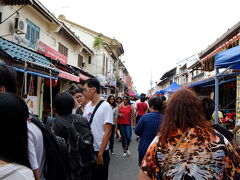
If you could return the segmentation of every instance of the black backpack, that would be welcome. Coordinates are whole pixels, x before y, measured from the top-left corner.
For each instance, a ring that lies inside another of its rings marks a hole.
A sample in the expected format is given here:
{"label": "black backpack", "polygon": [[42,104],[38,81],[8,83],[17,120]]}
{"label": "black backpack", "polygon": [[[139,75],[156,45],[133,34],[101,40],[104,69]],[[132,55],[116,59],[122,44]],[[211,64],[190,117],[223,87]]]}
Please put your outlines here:
{"label": "black backpack", "polygon": [[58,137],[54,134],[48,129],[42,123],[37,117],[33,116],[31,116],[31,122],[35,124],[41,131],[42,132],[45,149],[46,155],[44,169],[44,177],[48,180],[70,180],[70,175],[68,151],[67,146],[64,139],[59,137]]}
{"label": "black backpack", "polygon": [[67,141],[69,156],[70,164],[70,168],[72,172],[72,179],[77,179],[81,176],[81,179],[90,179],[91,175],[91,171],[96,162],[96,156],[94,151],[93,144],[94,140],[93,137],[89,123],[86,118],[83,117],[77,114],[75,114],[70,116],[71,118],[64,119],[63,117],[56,122],[61,124],[66,128],[68,136],[68,143]]}

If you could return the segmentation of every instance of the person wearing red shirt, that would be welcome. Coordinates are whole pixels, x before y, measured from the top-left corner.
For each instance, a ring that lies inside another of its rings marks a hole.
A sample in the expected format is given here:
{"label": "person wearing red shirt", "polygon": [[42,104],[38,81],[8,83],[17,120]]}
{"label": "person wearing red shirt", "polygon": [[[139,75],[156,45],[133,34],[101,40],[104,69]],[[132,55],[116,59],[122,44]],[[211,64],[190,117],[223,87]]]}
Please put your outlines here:
{"label": "person wearing red shirt", "polygon": [[128,148],[130,144],[131,140],[132,133],[131,122],[131,115],[134,121],[133,125],[135,128],[136,121],[134,108],[131,106],[129,98],[126,96],[124,97],[123,98],[123,104],[120,104],[119,107],[118,120],[117,118],[118,123],[118,127],[120,131],[122,138],[122,147],[124,152],[123,155],[125,157],[131,155],[131,154]]}
{"label": "person wearing red shirt", "polygon": [[141,101],[137,103],[136,105],[137,117],[136,118],[137,124],[142,115],[146,114],[148,110],[148,106],[146,102],[144,101],[147,99],[143,96],[141,96],[140,100]]}
{"label": "person wearing red shirt", "polygon": [[[140,102],[137,102],[136,107],[137,115],[136,120],[136,124],[138,124],[138,122],[140,119],[142,115],[146,114],[148,110],[148,106],[146,102],[145,103],[146,98],[145,95],[141,95],[140,98]],[[136,139],[138,142],[139,138],[139,137],[137,137]]]}

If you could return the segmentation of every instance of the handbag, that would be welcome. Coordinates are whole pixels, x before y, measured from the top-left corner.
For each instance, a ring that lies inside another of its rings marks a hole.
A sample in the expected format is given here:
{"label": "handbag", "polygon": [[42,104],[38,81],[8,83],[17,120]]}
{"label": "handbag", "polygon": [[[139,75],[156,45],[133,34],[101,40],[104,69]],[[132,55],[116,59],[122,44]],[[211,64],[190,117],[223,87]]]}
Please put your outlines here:
{"label": "handbag", "polygon": [[168,167],[169,162],[173,155],[176,151],[180,145],[180,144],[185,137],[186,137],[188,130],[188,128],[181,136],[177,144],[170,153],[169,152],[167,159],[166,157],[166,161],[164,161],[161,172],[162,177],[165,177],[167,173],[169,170],[169,165]]}

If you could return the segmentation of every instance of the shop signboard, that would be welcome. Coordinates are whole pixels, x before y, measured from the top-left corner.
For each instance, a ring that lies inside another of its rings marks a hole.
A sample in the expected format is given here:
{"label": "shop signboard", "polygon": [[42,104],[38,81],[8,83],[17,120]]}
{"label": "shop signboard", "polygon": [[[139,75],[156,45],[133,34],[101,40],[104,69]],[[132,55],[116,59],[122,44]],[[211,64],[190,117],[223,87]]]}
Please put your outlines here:
{"label": "shop signboard", "polygon": [[101,75],[103,74],[98,74],[100,75],[97,75],[97,79],[99,80],[101,86],[105,86],[105,82],[106,80],[105,76]]}
{"label": "shop signboard", "polygon": [[15,34],[13,34],[13,38],[12,41],[17,44],[22,46],[28,48],[29,40],[22,36]]}
{"label": "shop signboard", "polygon": [[[237,89],[236,94],[237,92],[236,97],[236,125],[240,120],[240,75],[238,76],[237,77]],[[236,134],[236,138],[238,143],[240,143],[240,132],[239,130]]]}
{"label": "shop signboard", "polygon": [[116,80],[114,76],[115,75],[110,75],[112,76],[108,76],[106,80],[106,86],[109,86],[116,87]]}
{"label": "shop signboard", "polygon": [[62,54],[59,52],[50,47],[44,43],[40,41],[38,41],[36,45],[36,48],[37,52],[41,53],[42,54],[55,60],[57,60],[61,63],[65,65],[67,64],[67,57]]}
{"label": "shop signboard", "polygon": [[116,80],[114,79],[110,79],[107,84],[110,86],[116,87]]}

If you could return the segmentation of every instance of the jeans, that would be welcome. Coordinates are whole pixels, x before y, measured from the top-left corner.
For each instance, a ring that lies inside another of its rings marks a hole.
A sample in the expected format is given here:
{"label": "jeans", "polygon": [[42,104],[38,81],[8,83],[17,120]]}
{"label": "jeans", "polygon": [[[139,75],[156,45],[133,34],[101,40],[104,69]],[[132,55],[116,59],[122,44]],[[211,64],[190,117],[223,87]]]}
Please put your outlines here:
{"label": "jeans", "polygon": [[122,147],[124,151],[128,150],[129,145],[130,145],[132,133],[132,129],[130,124],[118,124],[118,125],[122,138],[121,137],[122,143]]}
{"label": "jeans", "polygon": [[115,129],[115,125],[112,125],[112,130],[110,138],[109,148],[111,152],[113,152],[114,140]]}
{"label": "jeans", "polygon": [[[104,165],[97,165],[96,163],[96,165],[93,169],[92,173],[92,177],[91,180],[108,180],[108,169],[110,161],[109,150],[105,150],[103,154],[103,157]],[[96,154],[97,157],[98,152],[95,152]]]}

